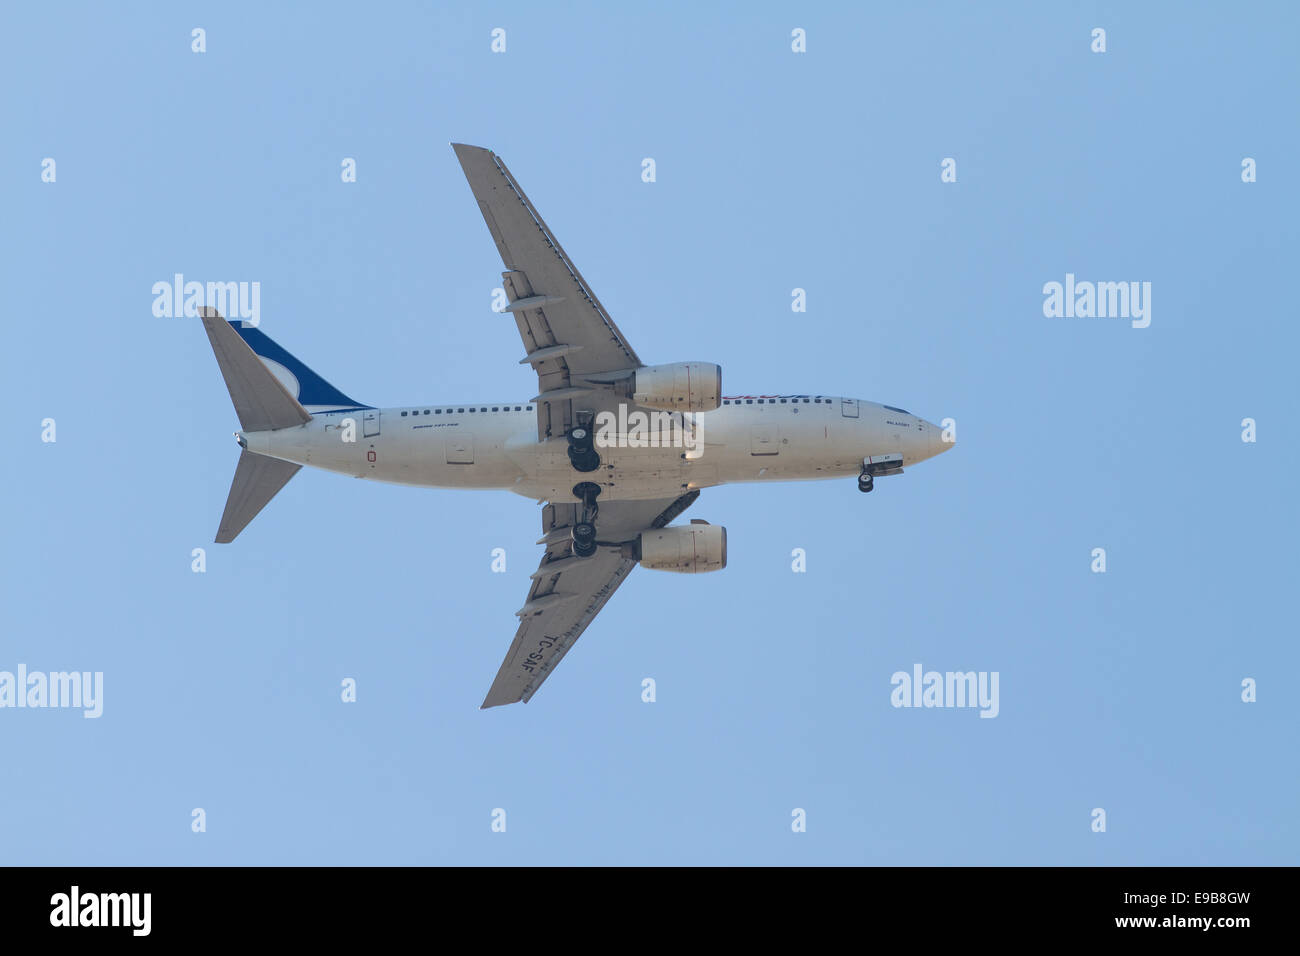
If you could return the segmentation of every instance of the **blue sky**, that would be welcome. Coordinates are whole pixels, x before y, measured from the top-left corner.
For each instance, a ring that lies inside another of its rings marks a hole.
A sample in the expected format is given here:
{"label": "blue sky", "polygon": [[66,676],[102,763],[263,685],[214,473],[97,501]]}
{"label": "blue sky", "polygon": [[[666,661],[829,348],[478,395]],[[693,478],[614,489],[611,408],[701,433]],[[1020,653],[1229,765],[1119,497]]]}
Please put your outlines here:
{"label": "blue sky", "polygon": [[[0,861],[22,864],[1295,864],[1299,850],[1295,607],[1295,332],[1297,13],[1293,4],[716,5],[604,6],[260,5],[9,6],[0,25],[6,342],[6,532],[0,554],[0,669],[103,671],[105,712],[0,709]],[[304,470],[232,546],[211,544],[236,459],[234,412],[198,322],[152,316],[152,283],[172,276],[261,282],[262,329],[348,394],[375,405],[521,400],[535,393],[513,323],[488,309],[501,266],[448,142],[496,149],[646,362],[719,361],[727,393],[851,394],[957,422],[958,447],[860,496],[851,481],[709,489],[688,515],[728,526],[731,565],[719,575],[634,574],[530,704],[479,712],[537,561],[538,505],[510,494],[390,487]],[[1001,713],[891,707],[891,674],[924,668],[999,672]],[[1152,283],[1150,328],[1111,318],[1044,318],[1042,286],[1065,278]],[[342,158],[356,158],[358,182],[340,182]],[[957,160],[957,183],[939,182],[944,157]],[[207,548],[207,573],[190,572],[194,547]],[[807,289],[807,313],[791,312],[791,289]],[[357,680],[358,702],[339,701],[343,678]],[[1242,158],[1257,160],[1258,182],[1241,182]],[[1092,28],[1107,30],[1107,52],[1090,51]],[[793,28],[807,30],[807,53],[790,51]],[[1090,572],[1095,547],[1107,549],[1107,573]],[[642,678],[657,680],[657,702],[641,702]],[[191,53],[192,28],[206,29],[206,53]],[[657,182],[641,182],[642,158],[656,159]],[[807,573],[791,572],[792,549],[806,549]],[[807,811],[807,833],[791,832],[792,809]]]}

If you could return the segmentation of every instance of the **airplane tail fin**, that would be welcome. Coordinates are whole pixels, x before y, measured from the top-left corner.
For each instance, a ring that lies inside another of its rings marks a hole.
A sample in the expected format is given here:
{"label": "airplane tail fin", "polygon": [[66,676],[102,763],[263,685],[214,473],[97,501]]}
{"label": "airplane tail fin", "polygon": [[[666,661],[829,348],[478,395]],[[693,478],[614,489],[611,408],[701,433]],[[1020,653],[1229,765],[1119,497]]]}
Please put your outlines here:
{"label": "airplane tail fin", "polygon": [[[366,408],[341,393],[255,327],[244,327],[241,321],[227,322],[215,309],[203,307],[199,313],[244,432],[254,432],[302,426],[313,419],[307,405],[319,412],[329,409]],[[233,540],[302,466],[242,449],[215,542],[227,543]]]}
{"label": "airplane tail fin", "polygon": [[301,465],[261,455],[242,449],[216,537],[216,543],[230,543],[300,469]]}

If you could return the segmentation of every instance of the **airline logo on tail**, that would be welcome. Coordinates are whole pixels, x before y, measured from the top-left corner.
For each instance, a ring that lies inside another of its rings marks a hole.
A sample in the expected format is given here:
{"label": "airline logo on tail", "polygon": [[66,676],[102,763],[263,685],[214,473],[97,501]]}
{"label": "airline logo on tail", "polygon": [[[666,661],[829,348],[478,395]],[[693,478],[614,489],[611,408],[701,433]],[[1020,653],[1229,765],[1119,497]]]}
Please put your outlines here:
{"label": "airline logo on tail", "polygon": [[371,407],[352,399],[330,384],[272,340],[257,327],[245,327],[237,320],[228,323],[259,358],[291,396],[310,412],[367,408]]}

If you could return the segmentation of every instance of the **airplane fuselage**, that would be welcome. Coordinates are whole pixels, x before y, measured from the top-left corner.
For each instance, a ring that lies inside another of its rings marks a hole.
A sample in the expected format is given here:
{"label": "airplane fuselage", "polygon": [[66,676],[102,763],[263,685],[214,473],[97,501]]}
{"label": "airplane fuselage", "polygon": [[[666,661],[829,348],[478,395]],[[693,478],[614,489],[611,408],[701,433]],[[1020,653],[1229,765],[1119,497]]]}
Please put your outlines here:
{"label": "airplane fuselage", "polygon": [[[314,419],[302,426],[239,434],[247,450],[279,459],[367,479],[417,486],[471,489],[505,489],[539,500],[571,500],[576,481],[593,481],[601,486],[602,500],[651,499],[733,482],[810,480],[858,475],[866,457],[899,454],[904,468],[947,450],[939,427],[902,410],[872,402],[824,396],[730,396],[716,409],[684,416],[629,405],[615,427],[594,429],[601,467],[587,474],[576,472],[567,455],[568,441],[563,435],[539,440],[535,405],[526,402],[311,411]],[[673,429],[638,429],[639,416]]]}

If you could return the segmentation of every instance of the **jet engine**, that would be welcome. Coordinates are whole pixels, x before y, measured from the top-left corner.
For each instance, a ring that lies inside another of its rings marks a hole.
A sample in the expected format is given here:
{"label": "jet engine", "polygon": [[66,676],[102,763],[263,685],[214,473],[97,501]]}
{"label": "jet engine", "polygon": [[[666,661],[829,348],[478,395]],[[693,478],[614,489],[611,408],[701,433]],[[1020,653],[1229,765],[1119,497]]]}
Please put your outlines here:
{"label": "jet engine", "polygon": [[697,412],[714,410],[721,405],[721,367],[714,363],[686,362],[665,365],[641,367],[635,370],[630,383],[630,396],[635,403],[650,408],[684,412]]}
{"label": "jet engine", "polygon": [[666,527],[642,532],[636,540],[624,546],[624,556],[636,560],[645,568],[683,573],[700,573],[721,570],[727,565],[727,540],[725,527],[711,525],[696,518],[688,525]]}

